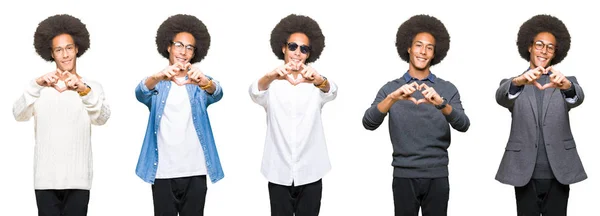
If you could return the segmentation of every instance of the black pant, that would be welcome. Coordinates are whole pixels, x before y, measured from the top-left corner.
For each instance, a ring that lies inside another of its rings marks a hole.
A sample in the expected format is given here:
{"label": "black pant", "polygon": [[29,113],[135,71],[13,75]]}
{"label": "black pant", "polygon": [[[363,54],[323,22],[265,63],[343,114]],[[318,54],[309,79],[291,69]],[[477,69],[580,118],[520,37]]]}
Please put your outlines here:
{"label": "black pant", "polygon": [[268,185],[270,199],[271,213],[272,216],[316,216],[319,214],[322,195],[322,180],[317,181],[309,184],[298,186],[288,186],[280,185],[269,182]]}
{"label": "black pant", "polygon": [[68,189],[65,190],[35,190],[36,199],[38,210],[38,216],[86,216],[88,208],[90,190]]}
{"label": "black pant", "polygon": [[547,216],[567,216],[567,204],[570,190],[569,185],[564,185],[560,183],[555,179],[532,179],[524,187],[515,187],[515,191],[518,216],[540,216],[540,214]]}
{"label": "black pant", "polygon": [[418,216],[418,212],[421,206],[422,208],[422,216],[446,216],[449,197],[449,183],[447,177],[439,178],[402,178],[394,177],[392,185],[395,211],[395,216]]}
{"label": "black pant", "polygon": [[205,200],[207,191],[207,184],[206,175],[196,176],[168,179],[156,179],[152,187],[153,200],[155,216],[177,216],[179,212],[179,216],[202,216],[204,213]]}

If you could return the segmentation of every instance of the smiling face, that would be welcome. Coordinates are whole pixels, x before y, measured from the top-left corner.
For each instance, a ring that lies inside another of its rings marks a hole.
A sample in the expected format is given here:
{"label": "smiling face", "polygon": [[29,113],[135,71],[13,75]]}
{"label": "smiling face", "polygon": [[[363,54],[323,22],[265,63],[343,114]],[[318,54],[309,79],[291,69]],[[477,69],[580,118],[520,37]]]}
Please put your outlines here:
{"label": "smiling face", "polygon": [[190,33],[186,32],[181,32],[174,36],[171,44],[168,48],[169,56],[169,60],[170,66],[176,62],[180,62],[184,65],[188,63],[194,57],[195,51],[196,42],[194,37]]}
{"label": "smiling face", "polygon": [[532,69],[537,67],[541,67],[545,68],[549,66],[554,56],[556,48],[556,38],[551,33],[547,32],[542,32],[537,34],[533,41],[532,45],[529,46],[528,50],[530,54],[530,68]]}
{"label": "smiling face", "polygon": [[53,38],[52,43],[52,50],[51,55],[54,60],[56,64],[57,68],[63,71],[68,71],[73,73],[76,67],[76,61],[77,57],[78,49],[74,42],[72,37],[67,34],[62,34]]}
{"label": "smiling face", "polygon": [[287,43],[282,47],[282,51],[284,54],[284,59],[285,63],[292,62],[297,65],[301,63],[305,63],[306,59],[310,56],[310,49],[307,47],[310,47],[310,42],[308,37],[303,33],[292,33],[288,39]]}
{"label": "smiling face", "polygon": [[409,58],[409,63],[410,70],[425,71],[429,69],[431,61],[434,57],[435,43],[435,38],[431,34],[426,32],[423,32],[416,35],[413,40],[412,44],[410,48],[408,48]]}

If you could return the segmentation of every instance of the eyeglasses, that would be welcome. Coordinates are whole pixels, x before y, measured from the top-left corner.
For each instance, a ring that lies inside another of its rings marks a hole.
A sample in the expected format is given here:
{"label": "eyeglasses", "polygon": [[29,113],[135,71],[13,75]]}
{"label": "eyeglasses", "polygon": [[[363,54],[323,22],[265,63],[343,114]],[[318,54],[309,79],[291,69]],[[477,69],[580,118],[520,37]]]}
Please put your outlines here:
{"label": "eyeglasses", "polygon": [[548,53],[554,53],[556,48],[553,44],[545,44],[543,41],[539,40],[534,43],[534,46],[536,50],[540,50],[544,49],[545,46]]}
{"label": "eyeglasses", "polygon": [[287,46],[290,51],[295,51],[299,46],[301,53],[306,54],[308,54],[311,50],[310,46],[304,45],[302,45],[300,46],[294,42],[289,42],[291,43],[287,43]]}
{"label": "eyeglasses", "polygon": [[73,54],[75,50],[75,46],[74,44],[70,44],[65,47],[57,47],[52,50],[54,55],[58,55],[63,53],[62,52],[66,50],[67,53],[72,54]]}
{"label": "eyeglasses", "polygon": [[196,47],[192,45],[185,45],[181,42],[177,41],[178,42],[171,41],[175,48],[175,50],[180,52],[184,50],[184,49],[188,52],[194,53],[193,52],[195,51]]}

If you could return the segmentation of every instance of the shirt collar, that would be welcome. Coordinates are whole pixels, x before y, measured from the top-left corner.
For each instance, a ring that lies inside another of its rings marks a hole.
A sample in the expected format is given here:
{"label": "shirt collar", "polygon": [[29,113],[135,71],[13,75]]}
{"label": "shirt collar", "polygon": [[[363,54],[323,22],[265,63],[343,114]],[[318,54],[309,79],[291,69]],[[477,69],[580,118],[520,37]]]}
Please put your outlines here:
{"label": "shirt collar", "polygon": [[[403,76],[402,78],[404,79],[406,83],[408,83],[412,80],[418,80],[418,79],[413,77],[409,75],[408,70]],[[435,80],[436,76],[432,73],[430,72],[428,76],[420,81],[424,81],[428,80],[432,83],[435,83]]]}

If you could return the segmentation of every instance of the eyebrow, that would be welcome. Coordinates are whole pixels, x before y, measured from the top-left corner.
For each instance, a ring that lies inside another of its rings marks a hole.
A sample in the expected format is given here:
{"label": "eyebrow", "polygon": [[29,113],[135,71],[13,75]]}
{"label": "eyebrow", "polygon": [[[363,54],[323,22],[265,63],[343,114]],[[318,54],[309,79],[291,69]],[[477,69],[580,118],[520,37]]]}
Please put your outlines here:
{"label": "eyebrow", "polygon": [[[68,44],[63,47],[65,48],[69,46],[75,46],[75,44]],[[58,46],[53,48],[52,49],[60,48],[64,48],[62,47]]]}
{"label": "eyebrow", "polygon": [[555,46],[555,44],[550,42],[548,42],[548,43],[542,40],[539,40],[535,41],[535,43],[540,42],[547,45],[551,45]]}
{"label": "eyebrow", "polygon": [[183,44],[185,46],[190,46],[195,47],[195,45],[191,44],[186,44],[180,41],[173,41],[175,42]]}
{"label": "eyebrow", "polygon": [[427,43],[423,41],[417,40],[419,41],[415,41],[415,43],[420,43],[425,45],[426,46],[435,46],[435,44],[429,43]]}

